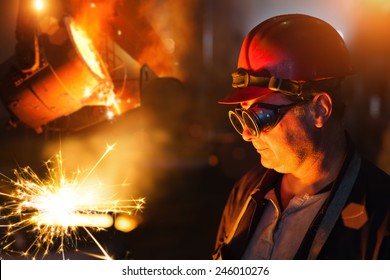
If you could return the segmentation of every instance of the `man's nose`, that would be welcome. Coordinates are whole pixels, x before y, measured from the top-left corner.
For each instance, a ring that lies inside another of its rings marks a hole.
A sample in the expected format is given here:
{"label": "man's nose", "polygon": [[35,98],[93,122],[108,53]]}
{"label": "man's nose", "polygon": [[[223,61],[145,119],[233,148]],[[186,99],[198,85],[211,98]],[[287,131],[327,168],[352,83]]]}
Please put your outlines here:
{"label": "man's nose", "polygon": [[256,138],[253,134],[251,134],[249,129],[248,129],[245,125],[242,133],[242,137],[244,141],[246,141],[250,142]]}

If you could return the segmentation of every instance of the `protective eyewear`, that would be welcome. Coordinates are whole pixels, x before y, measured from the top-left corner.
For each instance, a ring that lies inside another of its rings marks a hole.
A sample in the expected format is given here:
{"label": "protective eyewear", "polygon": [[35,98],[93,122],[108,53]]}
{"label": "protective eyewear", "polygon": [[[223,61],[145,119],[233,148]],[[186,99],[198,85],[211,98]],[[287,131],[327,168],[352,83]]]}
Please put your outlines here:
{"label": "protective eyewear", "polygon": [[237,108],[229,111],[229,118],[233,126],[237,132],[241,135],[243,134],[245,127],[246,127],[251,135],[255,137],[259,136],[261,132],[270,130],[278,124],[278,123],[287,112],[287,111],[296,106],[305,102],[306,101],[300,101],[291,104],[285,105],[278,105],[262,103],[257,103],[252,106],[248,109],[241,108]]}

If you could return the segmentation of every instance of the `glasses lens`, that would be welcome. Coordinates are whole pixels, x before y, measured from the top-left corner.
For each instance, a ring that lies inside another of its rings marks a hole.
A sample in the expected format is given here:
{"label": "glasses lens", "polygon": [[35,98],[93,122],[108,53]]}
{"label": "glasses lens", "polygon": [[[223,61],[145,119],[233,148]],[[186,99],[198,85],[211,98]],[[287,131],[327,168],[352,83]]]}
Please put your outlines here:
{"label": "glasses lens", "polygon": [[244,128],[243,124],[240,117],[233,111],[229,111],[229,118],[233,126],[238,133],[242,135]]}
{"label": "glasses lens", "polygon": [[243,112],[242,117],[243,117],[243,121],[248,130],[251,135],[257,137],[259,135],[259,131],[257,126],[256,123],[247,112]]}

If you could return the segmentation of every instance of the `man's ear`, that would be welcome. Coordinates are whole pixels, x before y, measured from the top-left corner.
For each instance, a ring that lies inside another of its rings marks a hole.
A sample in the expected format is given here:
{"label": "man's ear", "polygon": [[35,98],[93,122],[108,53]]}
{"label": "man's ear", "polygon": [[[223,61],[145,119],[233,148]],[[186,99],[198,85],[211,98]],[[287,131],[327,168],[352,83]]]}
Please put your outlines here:
{"label": "man's ear", "polygon": [[332,106],[333,108],[332,98],[327,93],[323,92],[321,92],[314,97],[312,101],[313,116],[315,127],[319,128],[323,127],[330,117],[332,113]]}

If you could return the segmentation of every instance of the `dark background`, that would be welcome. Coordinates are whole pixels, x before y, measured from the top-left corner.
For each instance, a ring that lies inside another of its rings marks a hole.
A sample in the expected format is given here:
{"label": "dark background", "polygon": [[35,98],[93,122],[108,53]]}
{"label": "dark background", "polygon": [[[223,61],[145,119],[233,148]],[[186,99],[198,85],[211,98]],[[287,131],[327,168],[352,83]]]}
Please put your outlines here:
{"label": "dark background", "polygon": [[[7,174],[19,166],[30,166],[38,172],[42,169],[42,163],[62,147],[66,160],[88,164],[99,158],[107,143],[117,143],[116,151],[99,170],[100,177],[109,176],[116,180],[129,180],[131,196],[147,198],[145,208],[138,215],[142,221],[136,229],[128,233],[123,233],[112,228],[94,234],[101,243],[115,259],[210,259],[221,212],[233,183],[249,168],[260,161],[250,144],[243,142],[230,126],[227,116],[228,107],[217,104],[217,100],[230,92],[230,75],[235,69],[241,42],[249,30],[262,21],[272,16],[286,13],[303,13],[319,17],[333,25],[343,36],[351,52],[358,74],[346,80],[344,93],[347,103],[345,126],[362,154],[389,173],[390,169],[390,70],[390,30],[388,26],[390,15],[390,4],[387,0],[297,1],[249,0],[127,1],[137,12],[136,18],[133,10],[123,10],[122,14],[136,19],[128,24],[138,25],[141,19],[149,24],[169,50],[168,71],[160,70],[155,51],[142,55],[140,49],[132,54],[141,62],[150,65],[160,78],[149,84],[141,93],[141,107],[127,112],[113,121],[106,121],[78,132],[64,133],[45,132],[38,134],[26,127],[8,128],[6,124],[9,115],[4,108],[0,108],[0,122],[5,124],[0,128],[0,173]],[[0,63],[13,55],[16,42],[15,33],[18,1],[0,1]],[[72,259],[94,258],[69,248],[65,257]],[[79,241],[78,247],[80,251],[99,252],[94,244]],[[31,240],[31,234],[20,232],[16,235],[21,248]],[[148,48],[147,34],[136,34],[142,50]],[[2,252],[2,258],[16,259],[18,255]],[[54,252],[45,258],[63,258]],[[82,1],[66,1],[77,6]]]}

